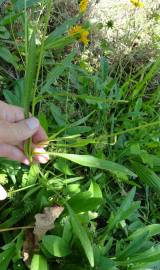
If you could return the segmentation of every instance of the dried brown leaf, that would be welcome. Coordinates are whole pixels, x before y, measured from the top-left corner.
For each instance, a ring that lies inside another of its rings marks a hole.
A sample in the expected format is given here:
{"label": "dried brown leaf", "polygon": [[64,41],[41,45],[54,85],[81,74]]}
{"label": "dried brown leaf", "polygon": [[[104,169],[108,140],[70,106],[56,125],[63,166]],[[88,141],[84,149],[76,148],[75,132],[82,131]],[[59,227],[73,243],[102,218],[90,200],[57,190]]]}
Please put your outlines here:
{"label": "dried brown leaf", "polygon": [[23,245],[23,249],[22,253],[23,257],[23,260],[26,265],[29,265],[30,264],[32,255],[35,248],[35,237],[34,237],[32,229],[29,229],[25,230],[25,239]]}
{"label": "dried brown leaf", "polygon": [[60,216],[64,209],[63,207],[59,206],[54,206],[52,207],[48,207],[44,208],[44,213],[38,214],[35,215],[36,223],[35,221],[34,233],[39,241],[40,240],[41,240],[44,235],[50,230],[54,228],[54,224],[56,219]]}

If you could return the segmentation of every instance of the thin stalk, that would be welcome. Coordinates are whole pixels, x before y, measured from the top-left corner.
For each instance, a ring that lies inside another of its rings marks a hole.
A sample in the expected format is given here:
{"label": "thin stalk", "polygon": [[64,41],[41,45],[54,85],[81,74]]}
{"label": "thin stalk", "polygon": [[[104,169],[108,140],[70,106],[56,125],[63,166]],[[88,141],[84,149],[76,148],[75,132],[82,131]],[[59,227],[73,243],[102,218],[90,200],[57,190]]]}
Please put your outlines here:
{"label": "thin stalk", "polygon": [[27,64],[28,49],[28,22],[27,11],[26,0],[24,0],[24,4],[25,8],[24,10],[25,14],[24,13],[25,23],[25,50],[26,64]]}
{"label": "thin stalk", "polygon": [[51,10],[52,5],[52,1],[50,0],[48,1],[47,10],[47,14],[45,18],[45,23],[43,35],[40,51],[39,59],[38,64],[36,78],[33,92],[32,103],[32,115],[36,114],[35,113],[35,104],[37,103],[35,103],[37,87],[38,83],[39,75],[40,71],[43,58],[44,49],[45,37],[47,33],[47,30],[49,22]]}
{"label": "thin stalk", "polygon": [[34,184],[30,185],[26,187],[21,188],[10,192],[9,193],[9,194],[13,195],[12,194],[20,192],[28,189],[32,187],[37,186],[37,184]]}
{"label": "thin stalk", "polygon": [[35,227],[33,226],[23,226],[21,227],[14,227],[1,229],[0,228],[0,232],[5,232],[12,231],[21,230],[32,229]]}
{"label": "thin stalk", "polygon": [[[128,133],[134,132],[134,131],[143,129],[151,127],[158,125],[160,125],[160,120],[158,121],[157,121],[150,123],[145,124],[132,128],[117,132],[102,136],[102,134],[99,138],[99,141],[98,139],[94,139],[90,140],[89,144],[90,143],[96,144],[103,143],[107,143],[101,139],[103,137],[105,139],[120,136],[118,135],[122,135]],[[65,138],[61,137],[63,138],[52,139],[54,138],[49,139],[46,143],[48,142],[55,141],[62,141],[66,138],[64,137]],[[45,152],[45,153],[50,155],[54,155],[54,153],[52,152]],[[40,154],[42,153],[34,153],[34,154],[38,155],[36,154]]]}

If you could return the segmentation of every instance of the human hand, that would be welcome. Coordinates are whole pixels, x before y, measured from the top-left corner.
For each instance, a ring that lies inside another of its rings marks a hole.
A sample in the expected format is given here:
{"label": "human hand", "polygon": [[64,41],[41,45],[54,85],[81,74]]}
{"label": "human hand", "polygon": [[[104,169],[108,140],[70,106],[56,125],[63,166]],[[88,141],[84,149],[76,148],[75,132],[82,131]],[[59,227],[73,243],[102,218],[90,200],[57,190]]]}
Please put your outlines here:
{"label": "human hand", "polygon": [[[24,118],[24,112],[22,108],[4,103],[4,102],[0,101],[0,157],[4,157],[11,160],[15,160],[25,164],[29,166],[29,161],[25,155],[23,150],[24,143],[27,139],[32,137],[33,146],[34,150],[41,154],[37,155],[34,160],[41,163],[46,163],[49,159],[48,155],[46,155],[43,147],[35,147],[39,143],[47,140],[47,136],[45,132],[41,126],[38,120],[34,117],[27,119]],[[0,201],[6,197],[6,193],[0,185]]]}

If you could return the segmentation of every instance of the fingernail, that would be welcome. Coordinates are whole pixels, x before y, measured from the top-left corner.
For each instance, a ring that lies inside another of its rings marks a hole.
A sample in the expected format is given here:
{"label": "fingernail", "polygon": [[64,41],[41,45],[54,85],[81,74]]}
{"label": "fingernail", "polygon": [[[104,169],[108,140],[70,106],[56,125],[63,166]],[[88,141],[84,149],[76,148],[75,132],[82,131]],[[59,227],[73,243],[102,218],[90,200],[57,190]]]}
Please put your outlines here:
{"label": "fingernail", "polygon": [[30,165],[30,164],[29,160],[27,158],[23,160],[23,164],[24,164],[28,166]]}
{"label": "fingernail", "polygon": [[3,200],[7,198],[7,193],[4,188],[0,185],[0,200]]}
{"label": "fingernail", "polygon": [[37,119],[34,117],[27,119],[26,122],[29,128],[29,129],[34,130],[32,129],[37,129],[39,127],[39,123],[38,119]]}
{"label": "fingernail", "polygon": [[38,156],[37,159],[40,163],[44,164],[48,162],[48,158],[47,158],[43,156]]}

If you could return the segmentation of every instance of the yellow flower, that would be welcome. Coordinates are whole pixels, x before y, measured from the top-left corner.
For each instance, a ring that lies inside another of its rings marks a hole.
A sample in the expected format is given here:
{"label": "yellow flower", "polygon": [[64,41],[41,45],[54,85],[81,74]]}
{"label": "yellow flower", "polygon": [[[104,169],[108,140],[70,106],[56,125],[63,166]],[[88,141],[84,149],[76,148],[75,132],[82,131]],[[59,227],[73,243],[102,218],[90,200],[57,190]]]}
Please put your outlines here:
{"label": "yellow flower", "polygon": [[89,0],[88,2],[88,0],[81,0],[80,5],[80,10],[83,14],[87,9]]}
{"label": "yellow flower", "polygon": [[143,8],[144,7],[144,3],[140,0],[130,0],[131,3],[137,8],[138,7],[139,8]]}
{"label": "yellow flower", "polygon": [[79,34],[82,30],[82,26],[78,25],[75,26],[69,29],[69,34],[70,36]]}
{"label": "yellow flower", "polygon": [[89,31],[85,30],[84,28],[83,31],[82,31],[80,36],[80,40],[84,45],[88,45],[89,41],[88,37],[89,33]]}
{"label": "yellow flower", "polygon": [[68,32],[70,36],[78,36],[80,41],[85,45],[88,45],[89,41],[88,37],[89,35],[89,31],[88,31],[85,29],[80,25],[77,25],[73,27],[68,31],[70,32]]}

